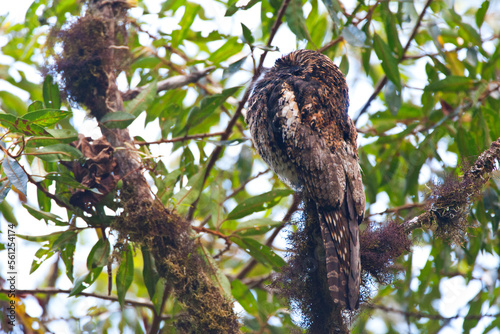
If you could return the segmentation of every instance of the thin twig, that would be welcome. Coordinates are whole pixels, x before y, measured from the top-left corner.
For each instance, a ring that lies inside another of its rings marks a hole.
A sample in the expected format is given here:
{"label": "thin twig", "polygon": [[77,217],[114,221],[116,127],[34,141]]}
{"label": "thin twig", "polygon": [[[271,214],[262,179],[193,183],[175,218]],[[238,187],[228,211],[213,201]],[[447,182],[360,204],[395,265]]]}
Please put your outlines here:
{"label": "thin twig", "polygon": [[[189,84],[197,82],[199,80],[215,69],[215,66],[211,66],[200,71],[196,71],[186,75],[182,75],[174,76],[158,82],[157,87],[157,92],[179,88]],[[122,99],[125,101],[131,100],[137,96],[141,92],[146,89],[147,89],[148,86],[138,87],[122,93]]]}
{"label": "thin twig", "polygon": [[162,139],[155,141],[148,142],[144,141],[134,141],[134,144],[142,146],[145,145],[157,144],[166,143],[172,143],[181,141],[185,141],[193,139],[200,139],[209,137],[220,136],[224,134],[226,132],[222,131],[220,132],[208,133],[191,135],[187,135],[185,136],[168,139]]}
{"label": "thin twig", "polygon": [[[43,288],[39,289],[17,289],[15,293],[19,296],[20,295],[49,294],[70,294],[72,290],[68,290],[56,288]],[[92,297],[104,300],[110,300],[108,301],[119,302],[118,297],[112,296],[103,295],[95,293],[84,292],[80,292],[74,297],[79,296]],[[129,299],[125,299],[123,303],[136,307],[145,307],[151,309],[154,313],[154,305],[150,302],[133,300]],[[4,294],[8,294],[10,290],[6,289],[0,289],[0,293]]]}
{"label": "thin twig", "polygon": [[404,210],[408,210],[410,209],[423,207],[427,205],[427,202],[423,201],[425,202],[403,204],[405,205],[392,208],[389,208],[384,211],[375,213],[373,213],[365,217],[365,220],[369,218],[370,217],[377,215],[385,215],[383,214],[398,212]]}
{"label": "thin twig", "polygon": [[[427,0],[427,1],[419,16],[410,36],[402,52],[398,62],[400,62],[404,59],[405,55],[409,48],[418,31],[426,12],[432,1],[433,0]],[[365,113],[373,101],[380,92],[387,82],[387,76],[385,75],[381,81],[380,81],[372,95],[369,98],[365,104],[359,112],[354,121],[356,124],[361,115]]]}
{"label": "thin twig", "polygon": [[269,172],[270,170],[270,168],[269,168],[264,171],[260,172],[256,175],[246,180],[237,188],[230,194],[227,196],[225,200],[226,200],[234,196],[244,189],[248,183],[252,181]]}
{"label": "thin twig", "polygon": [[[292,204],[289,208],[282,221],[284,223],[277,227],[276,227],[271,235],[266,242],[266,246],[271,247],[275,239],[279,233],[284,227],[287,222],[289,222],[292,216],[297,210],[300,203],[302,199],[299,193],[295,193],[293,196],[293,200]],[[258,262],[254,258],[237,274],[236,278],[241,280],[243,278],[253,269]]]}
{"label": "thin twig", "polygon": [[343,36],[338,36],[337,38],[329,42],[320,48],[317,51],[322,53],[328,49],[339,43],[344,40]]}
{"label": "thin twig", "polygon": [[[253,76],[250,84],[246,90],[234,114],[228,123],[225,131],[221,136],[221,140],[226,140],[230,137],[233,128],[242,114],[242,111],[250,95],[253,85],[259,77],[262,70],[264,61],[268,51],[266,49],[260,57],[259,65]],[[267,45],[268,46],[272,45],[272,41],[275,36],[278,29],[281,24],[281,19],[282,19],[290,0],[284,0],[278,12],[277,17],[273,25]],[[206,169],[203,181],[203,185],[204,185],[212,169],[215,165],[215,162],[218,160],[224,146],[217,146],[212,153],[206,166]],[[186,216],[187,221],[192,221],[201,193],[198,197],[191,205]]]}
{"label": "thin twig", "polygon": [[203,232],[214,235],[225,240],[227,244],[231,244],[232,242],[230,238],[230,236],[224,234],[218,231],[215,231],[204,227],[196,226],[191,226],[191,228],[195,231],[199,233]]}
{"label": "thin twig", "polygon": [[390,313],[396,313],[404,315],[405,317],[409,317],[413,318],[422,319],[422,318],[434,320],[444,320],[448,321],[456,319],[476,319],[478,320],[484,317],[488,317],[499,318],[500,314],[472,314],[462,315],[458,314],[454,316],[450,317],[446,317],[439,314],[430,314],[422,312],[408,311],[397,309],[383,305],[378,304],[376,305],[368,303],[364,305],[365,308],[374,309],[378,309]]}

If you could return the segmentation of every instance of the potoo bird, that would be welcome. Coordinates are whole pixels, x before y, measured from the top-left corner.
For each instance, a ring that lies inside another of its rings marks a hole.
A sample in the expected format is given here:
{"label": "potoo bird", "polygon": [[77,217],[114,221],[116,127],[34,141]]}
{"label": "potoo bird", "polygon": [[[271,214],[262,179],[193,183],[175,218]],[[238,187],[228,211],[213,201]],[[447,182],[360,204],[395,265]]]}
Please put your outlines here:
{"label": "potoo bird", "polygon": [[326,258],[327,283],[334,303],[348,309],[357,309],[359,302],[360,270],[360,250],[358,225],[364,218],[365,199],[357,153],[357,130],[348,115],[349,102],[348,89],[344,76],[335,64],[326,56],[318,52],[309,50],[298,50],[278,59],[275,64],[256,84],[249,102],[249,108],[246,116],[255,148],[262,158],[283,181],[297,191],[302,191],[307,198],[316,204]]}

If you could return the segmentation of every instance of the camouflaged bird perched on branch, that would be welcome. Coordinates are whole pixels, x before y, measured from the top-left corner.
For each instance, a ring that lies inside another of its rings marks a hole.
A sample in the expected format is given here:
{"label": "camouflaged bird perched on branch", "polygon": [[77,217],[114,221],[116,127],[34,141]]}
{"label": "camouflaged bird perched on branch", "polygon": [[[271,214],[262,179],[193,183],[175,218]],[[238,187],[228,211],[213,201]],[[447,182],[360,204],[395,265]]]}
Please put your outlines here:
{"label": "camouflaged bird perched on branch", "polygon": [[342,308],[353,310],[358,308],[361,266],[358,224],[362,222],[364,215],[365,199],[358,161],[355,126],[348,115],[349,98],[347,85],[344,76],[329,58],[319,52],[307,50],[298,50],[278,59],[275,64],[256,84],[249,102],[247,119],[255,147],[263,159],[279,176],[284,182],[297,191],[302,191],[307,202],[314,203],[318,215],[326,262],[327,283],[333,302]]}

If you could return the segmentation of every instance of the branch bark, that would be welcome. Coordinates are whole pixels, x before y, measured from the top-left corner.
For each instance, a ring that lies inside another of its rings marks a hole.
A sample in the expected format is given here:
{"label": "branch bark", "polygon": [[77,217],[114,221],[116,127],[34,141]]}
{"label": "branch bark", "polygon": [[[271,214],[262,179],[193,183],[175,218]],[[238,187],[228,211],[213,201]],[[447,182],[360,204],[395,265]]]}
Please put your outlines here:
{"label": "branch bark", "polygon": [[[202,78],[209,74],[209,73],[215,69],[215,66],[211,66],[199,71],[195,71],[191,73],[186,75],[182,75],[174,76],[158,82],[157,87],[157,91],[158,93],[166,90],[170,90],[182,87],[192,83],[198,82]],[[123,101],[126,101],[134,99],[141,92],[147,88],[147,86],[135,88],[122,93],[121,94]]]}

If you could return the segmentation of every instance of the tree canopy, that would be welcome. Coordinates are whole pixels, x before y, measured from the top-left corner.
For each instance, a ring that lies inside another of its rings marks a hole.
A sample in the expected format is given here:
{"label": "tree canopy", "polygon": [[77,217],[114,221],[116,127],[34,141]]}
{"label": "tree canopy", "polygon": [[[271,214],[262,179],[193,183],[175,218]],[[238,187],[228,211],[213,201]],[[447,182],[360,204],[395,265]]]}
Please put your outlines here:
{"label": "tree canopy", "polygon": [[[401,1],[355,0],[209,0],[205,1],[159,0],[33,0],[22,22],[12,22],[8,13],[0,17],[0,112],[1,164],[0,313],[8,315],[10,302],[15,300],[16,332],[259,333],[315,332],[327,323],[345,333],[443,333],[460,332],[488,333],[500,330],[499,290],[500,150],[500,35],[498,3],[487,1],[417,0]],[[347,77],[351,103],[349,113],[358,130],[359,153],[367,202],[361,237],[363,280],[362,301],[358,313],[319,316],[321,289],[312,294],[315,285],[299,292],[298,272],[317,276],[317,260],[301,254],[305,221],[309,219],[300,195],[285,186],[254,152],[244,117],[252,87],[266,68],[283,54],[301,47],[319,51],[330,57]],[[15,296],[9,295],[9,264],[15,258],[18,283]],[[8,317],[1,317],[0,328],[9,331]]]}

